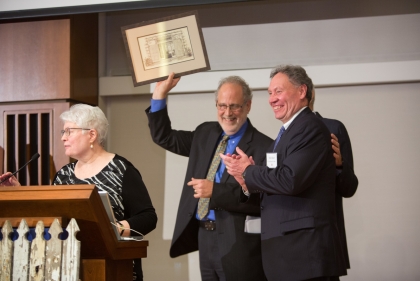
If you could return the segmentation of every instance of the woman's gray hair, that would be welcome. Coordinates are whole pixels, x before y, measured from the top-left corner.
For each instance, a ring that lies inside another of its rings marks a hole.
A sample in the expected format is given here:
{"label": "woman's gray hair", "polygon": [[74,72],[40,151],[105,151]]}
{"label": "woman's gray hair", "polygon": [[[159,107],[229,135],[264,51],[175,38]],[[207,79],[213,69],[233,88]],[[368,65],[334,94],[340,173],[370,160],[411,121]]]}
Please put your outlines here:
{"label": "woman's gray hair", "polygon": [[310,102],[312,97],[313,85],[311,78],[306,73],[305,69],[300,66],[292,65],[280,65],[278,66],[277,66],[272,70],[270,74],[270,78],[272,79],[276,74],[281,73],[285,74],[293,85],[298,86],[305,84],[307,87],[306,95],[306,99]]}
{"label": "woman's gray hair", "polygon": [[215,99],[217,103],[217,100],[219,91],[222,86],[227,83],[235,84],[239,85],[242,89],[243,96],[244,100],[244,104],[245,103],[252,100],[253,95],[251,90],[247,82],[242,78],[238,76],[227,76],[229,77],[222,78],[219,82],[218,88],[217,89],[215,93]]}
{"label": "woman's gray hair", "polygon": [[101,109],[96,106],[92,106],[85,104],[76,104],[72,106],[71,105],[70,109],[64,112],[60,115],[60,119],[64,122],[71,122],[77,124],[80,128],[95,129],[98,134],[98,140],[100,144],[104,143],[108,130],[108,121],[105,115]]}

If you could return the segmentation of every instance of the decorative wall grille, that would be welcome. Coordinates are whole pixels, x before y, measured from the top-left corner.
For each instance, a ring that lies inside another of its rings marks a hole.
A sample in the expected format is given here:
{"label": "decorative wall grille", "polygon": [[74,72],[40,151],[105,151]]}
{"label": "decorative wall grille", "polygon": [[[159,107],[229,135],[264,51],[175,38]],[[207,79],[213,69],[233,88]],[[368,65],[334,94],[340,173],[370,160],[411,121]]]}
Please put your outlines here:
{"label": "decorative wall grille", "polygon": [[53,118],[52,119],[53,109],[41,109],[43,110],[8,111],[4,111],[4,148],[5,146],[4,160],[5,166],[4,171],[8,171],[13,172],[17,170],[30,160],[34,154],[39,153],[41,157],[36,160],[31,162],[28,167],[21,171],[16,176],[22,185],[50,185],[52,176],[56,173],[52,164],[53,144],[52,140]]}

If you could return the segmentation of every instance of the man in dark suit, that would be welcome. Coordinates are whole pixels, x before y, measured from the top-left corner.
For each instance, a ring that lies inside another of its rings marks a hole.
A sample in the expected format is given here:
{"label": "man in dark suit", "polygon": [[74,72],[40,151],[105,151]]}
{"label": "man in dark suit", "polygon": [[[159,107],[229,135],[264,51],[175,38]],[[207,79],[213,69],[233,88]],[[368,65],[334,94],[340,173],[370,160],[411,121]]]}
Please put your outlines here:
{"label": "man in dark suit", "polygon": [[[169,91],[178,83],[179,79],[174,79],[173,72],[167,80],[158,83],[152,97],[151,107],[146,110],[149,121],[150,132],[154,142],[169,151],[189,158],[187,171],[178,210],[170,252],[170,257],[175,257],[199,250],[201,276],[203,280],[231,280],[244,281],[266,280],[262,267],[260,234],[252,233],[245,233],[244,229],[247,216],[259,216],[259,196],[252,196],[248,202],[242,204],[238,199],[243,191],[238,182],[226,172],[224,164],[220,162],[219,148],[226,136],[229,136],[225,153],[233,153],[237,146],[253,157],[255,163],[263,163],[266,150],[273,140],[253,128],[247,116],[251,108],[252,93],[247,83],[241,77],[233,76],[222,79],[216,92],[216,103],[218,122],[206,122],[201,124],[193,131],[179,131],[172,129],[166,105],[166,99]],[[210,166],[217,170],[214,180],[208,179]],[[210,198],[208,209],[199,207],[197,212],[197,205],[202,206],[200,202],[204,202]],[[203,218],[200,210],[206,210]]]}
{"label": "man in dark suit", "polygon": [[337,120],[324,118],[317,112],[314,111],[315,91],[313,91],[312,99],[309,104],[309,108],[314,112],[317,117],[321,118],[324,123],[330,131],[332,139],[332,147],[334,151],[334,155],[336,168],[336,194],[335,198],[336,208],[337,223],[340,236],[340,240],[343,251],[347,269],[350,269],[350,265],[346,237],[343,204],[342,198],[348,198],[354,195],[358,186],[358,179],[354,172],[352,148],[348,133],[343,123]]}
{"label": "man in dark suit", "polygon": [[330,133],[322,121],[307,107],[310,100],[313,84],[302,67],[287,65],[278,67],[272,71],[269,89],[269,102],[277,119],[284,123],[277,139],[268,149],[266,166],[253,165],[253,163],[244,152],[237,148],[238,156],[221,156],[229,173],[251,193],[262,193],[261,210],[261,232],[263,265],[268,281],[297,280],[339,280],[339,276],[346,273],[343,254],[340,245],[335,213],[335,165],[331,149]]}

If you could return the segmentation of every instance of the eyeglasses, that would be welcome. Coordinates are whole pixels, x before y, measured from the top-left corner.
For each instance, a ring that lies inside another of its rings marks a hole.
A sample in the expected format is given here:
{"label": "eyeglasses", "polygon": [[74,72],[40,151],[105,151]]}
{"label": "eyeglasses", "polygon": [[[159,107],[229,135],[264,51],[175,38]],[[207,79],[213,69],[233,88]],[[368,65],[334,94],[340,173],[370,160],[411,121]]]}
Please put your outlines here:
{"label": "eyeglasses", "polygon": [[63,136],[64,136],[65,133],[67,136],[70,136],[71,132],[71,130],[77,130],[75,129],[85,130],[89,130],[91,129],[83,128],[65,128],[67,129],[63,130],[60,131],[62,137]]}
{"label": "eyeglasses", "polygon": [[216,103],[216,107],[217,107],[219,111],[226,111],[226,110],[228,107],[230,111],[239,111],[246,103],[246,102],[241,105],[237,104],[232,104],[228,105],[224,104]]}

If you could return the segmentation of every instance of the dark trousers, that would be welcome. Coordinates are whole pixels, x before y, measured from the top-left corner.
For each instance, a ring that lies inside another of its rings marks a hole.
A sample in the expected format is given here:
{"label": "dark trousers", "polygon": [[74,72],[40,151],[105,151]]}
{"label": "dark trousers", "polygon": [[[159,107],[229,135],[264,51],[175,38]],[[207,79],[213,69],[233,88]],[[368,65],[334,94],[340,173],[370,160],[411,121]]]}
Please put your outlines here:
{"label": "dark trousers", "polygon": [[218,246],[218,234],[216,230],[207,230],[200,226],[198,237],[199,248],[200,268],[201,273],[202,281],[226,281],[226,280],[222,265],[220,252]]}
{"label": "dark trousers", "polygon": [[133,262],[133,281],[143,281],[142,263],[142,261],[140,257],[139,259],[135,259]]}

